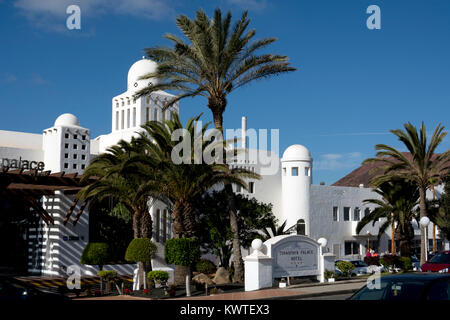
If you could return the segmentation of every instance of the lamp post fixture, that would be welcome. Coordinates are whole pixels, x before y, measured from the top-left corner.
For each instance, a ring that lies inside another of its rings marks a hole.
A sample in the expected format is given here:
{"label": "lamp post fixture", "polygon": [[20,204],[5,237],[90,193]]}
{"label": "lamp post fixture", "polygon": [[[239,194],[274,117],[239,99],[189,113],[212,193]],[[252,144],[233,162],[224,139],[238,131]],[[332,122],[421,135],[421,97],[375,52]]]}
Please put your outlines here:
{"label": "lamp post fixture", "polygon": [[367,242],[368,240],[367,248],[367,252],[370,252],[370,238],[371,234],[370,231],[367,231],[367,235],[368,239]]}
{"label": "lamp post fixture", "polygon": [[425,233],[425,260],[423,261],[427,261],[428,259],[428,226],[430,222],[430,220],[429,218],[425,216],[420,219],[419,224],[422,226]]}

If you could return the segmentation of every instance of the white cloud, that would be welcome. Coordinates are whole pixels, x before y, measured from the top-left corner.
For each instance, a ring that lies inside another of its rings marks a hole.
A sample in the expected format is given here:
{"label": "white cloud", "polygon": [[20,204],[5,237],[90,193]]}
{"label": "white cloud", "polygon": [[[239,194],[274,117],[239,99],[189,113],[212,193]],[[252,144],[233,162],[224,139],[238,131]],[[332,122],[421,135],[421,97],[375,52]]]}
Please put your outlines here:
{"label": "white cloud", "polygon": [[66,12],[67,7],[71,5],[79,5],[81,12],[82,30],[83,28],[84,15],[90,18],[106,14],[121,15],[129,15],[151,19],[155,20],[164,18],[174,13],[170,1],[158,0],[56,0],[15,0],[14,5],[35,27],[42,28],[54,31],[66,31],[66,19],[69,15]]}
{"label": "white cloud", "polygon": [[17,81],[17,76],[13,74],[7,73],[3,73],[1,77],[1,82],[8,83],[12,83],[16,81]]}
{"label": "white cloud", "polygon": [[330,171],[346,169],[350,169],[359,166],[363,160],[363,154],[359,152],[349,152],[351,153],[335,154],[323,154],[315,161],[314,165],[314,169],[324,171]]}
{"label": "white cloud", "polygon": [[39,74],[35,73],[36,74],[32,74],[31,79],[31,80],[34,84],[41,85],[46,85],[51,83]]}

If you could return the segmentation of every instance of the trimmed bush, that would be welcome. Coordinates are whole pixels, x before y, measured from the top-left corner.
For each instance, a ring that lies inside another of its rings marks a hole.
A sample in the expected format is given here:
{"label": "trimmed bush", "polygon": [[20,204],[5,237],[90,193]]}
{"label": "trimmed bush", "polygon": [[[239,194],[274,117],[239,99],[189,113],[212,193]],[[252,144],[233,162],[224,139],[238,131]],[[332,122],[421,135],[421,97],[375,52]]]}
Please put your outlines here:
{"label": "trimmed bush", "polygon": [[413,267],[412,263],[411,258],[407,257],[399,257],[399,261],[401,265],[401,269],[404,271],[410,271],[414,268]]}
{"label": "trimmed bush", "polygon": [[107,243],[88,243],[84,249],[81,256],[80,260],[81,264],[92,265],[98,265],[101,270],[103,266],[109,262],[109,247]]}
{"label": "trimmed bush", "polygon": [[113,270],[103,270],[105,271],[100,271],[96,274],[100,277],[106,280],[111,280],[117,277],[117,272]]}
{"label": "trimmed bush", "polygon": [[169,279],[169,273],[165,271],[155,270],[156,271],[152,271],[148,272],[147,277],[149,280],[155,282],[153,283],[158,283],[166,281]]}
{"label": "trimmed bush", "polygon": [[351,262],[347,261],[340,261],[336,263],[337,268],[342,272],[342,276],[347,277],[351,275],[351,271],[355,268],[353,264]]}
{"label": "trimmed bush", "polygon": [[364,261],[368,266],[373,265],[379,266],[380,264],[380,260],[379,256],[372,257],[372,256],[370,257],[366,257],[365,256]]}
{"label": "trimmed bush", "polygon": [[200,250],[200,246],[198,242],[195,238],[174,238],[166,241],[165,248],[165,259],[166,263],[171,264],[182,266],[191,266],[197,262],[200,258],[201,254]]}
{"label": "trimmed bush", "polygon": [[216,265],[211,261],[207,259],[202,259],[196,263],[196,269],[199,273],[210,274],[214,273],[217,269]]}
{"label": "trimmed bush", "polygon": [[399,256],[390,254],[385,254],[380,258],[380,262],[384,267],[388,269],[393,268],[402,268],[402,263]]}
{"label": "trimmed bush", "polygon": [[324,276],[327,281],[330,278],[335,278],[335,273],[333,271],[329,270],[325,270],[324,272]]}
{"label": "trimmed bush", "polygon": [[151,260],[151,259],[157,251],[157,246],[148,238],[136,238],[131,241],[126,251],[125,255],[125,259],[130,262],[147,262]]}

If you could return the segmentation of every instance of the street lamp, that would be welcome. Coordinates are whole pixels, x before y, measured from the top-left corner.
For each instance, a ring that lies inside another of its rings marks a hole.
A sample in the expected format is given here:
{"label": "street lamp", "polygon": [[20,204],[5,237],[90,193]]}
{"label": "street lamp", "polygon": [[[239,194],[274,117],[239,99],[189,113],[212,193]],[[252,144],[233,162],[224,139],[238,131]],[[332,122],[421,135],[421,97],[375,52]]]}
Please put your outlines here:
{"label": "street lamp", "polygon": [[428,226],[430,222],[430,219],[427,217],[425,216],[421,218],[419,222],[422,227],[424,228],[425,236],[425,261],[428,260]]}
{"label": "street lamp", "polygon": [[370,238],[371,234],[370,231],[367,231],[367,235],[368,239],[367,242],[368,240],[367,251],[368,252],[370,252]]}

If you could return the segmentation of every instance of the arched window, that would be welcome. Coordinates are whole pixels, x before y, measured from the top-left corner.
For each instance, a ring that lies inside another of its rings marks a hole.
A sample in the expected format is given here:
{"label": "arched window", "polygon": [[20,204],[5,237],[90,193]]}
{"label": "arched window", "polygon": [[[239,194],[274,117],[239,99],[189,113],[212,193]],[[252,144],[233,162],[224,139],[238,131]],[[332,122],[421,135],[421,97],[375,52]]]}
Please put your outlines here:
{"label": "arched window", "polygon": [[155,241],[158,242],[160,241],[160,220],[161,214],[160,209],[158,209],[156,210],[155,225],[155,229],[154,227],[155,233]]}
{"label": "arched window", "polygon": [[162,242],[165,243],[167,238],[167,209],[165,209],[164,211],[163,209],[162,224]]}
{"label": "arched window", "polygon": [[296,227],[298,236],[299,235],[306,235],[306,225],[304,220],[303,219],[299,219],[297,222],[297,226]]}

